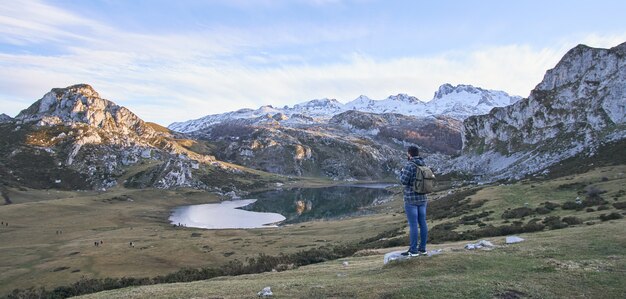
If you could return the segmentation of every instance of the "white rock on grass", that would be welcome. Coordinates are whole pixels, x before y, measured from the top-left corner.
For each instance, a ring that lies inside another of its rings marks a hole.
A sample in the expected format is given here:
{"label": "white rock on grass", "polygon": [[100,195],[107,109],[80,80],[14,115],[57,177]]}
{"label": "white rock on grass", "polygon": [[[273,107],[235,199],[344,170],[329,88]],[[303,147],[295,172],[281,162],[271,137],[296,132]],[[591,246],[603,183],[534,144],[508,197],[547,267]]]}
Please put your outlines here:
{"label": "white rock on grass", "polygon": [[270,287],[265,287],[264,289],[257,293],[259,297],[269,297],[273,296],[273,292],[272,292]]}
{"label": "white rock on grass", "polygon": [[405,260],[410,258],[406,256],[403,256],[400,254],[406,251],[393,251],[395,252],[390,252],[384,255],[384,264],[386,264],[392,261],[399,260]]}
{"label": "white rock on grass", "polygon": [[491,249],[495,247],[495,245],[489,241],[485,240],[482,240],[477,243],[472,243],[468,244],[463,248],[470,250],[480,249],[483,248],[487,249]]}
{"label": "white rock on grass", "polygon": [[525,239],[515,236],[508,236],[510,237],[506,237],[506,244],[512,244],[521,242],[525,240]]}

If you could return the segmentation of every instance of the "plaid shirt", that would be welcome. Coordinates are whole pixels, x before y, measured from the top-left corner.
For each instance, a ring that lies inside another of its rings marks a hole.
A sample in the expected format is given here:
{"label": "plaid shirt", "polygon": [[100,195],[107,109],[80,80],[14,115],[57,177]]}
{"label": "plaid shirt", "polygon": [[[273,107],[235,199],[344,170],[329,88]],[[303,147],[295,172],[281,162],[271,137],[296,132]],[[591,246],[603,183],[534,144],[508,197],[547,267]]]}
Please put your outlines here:
{"label": "plaid shirt", "polygon": [[413,187],[413,183],[416,177],[417,168],[416,164],[422,166],[426,165],[425,164],[421,157],[412,157],[411,161],[407,162],[400,172],[400,181],[403,186],[404,184],[404,190],[403,194],[405,203],[417,205],[425,204],[427,202],[427,198],[426,194],[422,194],[414,192]]}

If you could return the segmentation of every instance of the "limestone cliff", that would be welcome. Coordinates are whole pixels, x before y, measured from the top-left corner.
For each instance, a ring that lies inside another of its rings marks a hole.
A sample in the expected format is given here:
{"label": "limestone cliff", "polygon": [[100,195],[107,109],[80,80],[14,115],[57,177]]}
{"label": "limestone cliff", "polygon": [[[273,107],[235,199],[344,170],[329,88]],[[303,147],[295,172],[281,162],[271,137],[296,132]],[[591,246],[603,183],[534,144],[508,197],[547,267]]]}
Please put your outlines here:
{"label": "limestone cliff", "polygon": [[[103,98],[89,85],[80,84],[62,88],[54,88],[13,119],[8,118],[0,124],[0,131],[4,142],[0,146],[0,177],[4,184],[41,188],[82,189],[107,189],[122,184],[133,187],[147,187],[166,188],[187,187],[204,189],[217,188],[236,189],[225,178],[231,175],[245,175],[238,169],[216,160],[206,145],[152,123],[145,122],[131,111]],[[214,175],[221,176],[218,180]]]}
{"label": "limestone cliff", "polygon": [[552,165],[567,158],[583,153],[593,156],[595,149],[606,143],[617,141],[626,137],[625,123],[626,117],[626,42],[610,49],[601,49],[580,45],[570,50],[555,67],[547,72],[542,80],[531,93],[529,97],[507,107],[494,108],[489,114],[470,117],[463,122],[463,157],[450,163],[450,169],[485,175],[494,179],[503,178],[520,178],[530,174],[545,171]]}

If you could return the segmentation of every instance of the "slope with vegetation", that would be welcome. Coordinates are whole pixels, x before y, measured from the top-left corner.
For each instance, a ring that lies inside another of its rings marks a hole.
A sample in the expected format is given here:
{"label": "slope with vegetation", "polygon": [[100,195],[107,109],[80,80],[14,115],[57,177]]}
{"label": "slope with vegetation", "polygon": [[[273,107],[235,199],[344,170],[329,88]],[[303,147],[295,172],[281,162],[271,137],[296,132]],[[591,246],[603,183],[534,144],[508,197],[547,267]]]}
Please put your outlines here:
{"label": "slope with vegetation", "polygon": [[[551,179],[524,181],[508,185],[468,186],[455,189],[451,194],[435,194],[429,208],[430,222],[430,249],[444,249],[442,254],[397,265],[382,266],[382,253],[404,248],[408,241],[399,192],[394,196],[395,200],[380,207],[379,214],[334,221],[312,222],[266,230],[232,231],[198,231],[198,237],[187,238],[199,245],[208,242],[228,253],[227,248],[237,248],[226,258],[218,258],[202,267],[189,264],[187,269],[161,276],[143,274],[132,279],[87,279],[67,286],[50,289],[43,294],[64,296],[135,285],[189,281],[214,278],[201,283],[146,286],[104,293],[95,297],[170,297],[191,296],[250,297],[265,286],[271,286],[281,296],[300,297],[312,294],[321,297],[401,297],[419,289],[426,283],[435,287],[422,294],[445,294],[461,296],[495,296],[511,292],[540,297],[566,297],[575,292],[584,290],[591,297],[613,296],[623,290],[624,253],[618,249],[624,246],[623,217],[626,204],[625,175],[626,165],[614,165],[595,169],[586,173]],[[501,246],[504,235],[521,234],[528,242],[498,248],[490,252],[466,252],[461,249],[463,244],[486,238]],[[42,290],[15,292],[15,296],[37,296]],[[169,229],[157,229],[157,234],[168,240]],[[581,282],[575,289],[562,290],[571,281]],[[184,245],[191,246],[178,232],[176,236]],[[244,274],[271,271],[280,271],[250,276]],[[156,247],[164,247],[164,243],[151,241]],[[232,242],[228,244],[219,243],[220,239]],[[343,266],[342,261],[348,261],[348,266]]]}

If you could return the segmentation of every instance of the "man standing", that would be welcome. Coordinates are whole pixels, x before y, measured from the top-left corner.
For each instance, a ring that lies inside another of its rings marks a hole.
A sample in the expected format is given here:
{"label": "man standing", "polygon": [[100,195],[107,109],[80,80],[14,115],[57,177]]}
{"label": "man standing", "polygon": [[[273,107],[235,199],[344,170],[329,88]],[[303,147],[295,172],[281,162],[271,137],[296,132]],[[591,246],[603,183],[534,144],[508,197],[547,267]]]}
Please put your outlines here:
{"label": "man standing", "polygon": [[[410,146],[407,151],[408,155],[408,161],[401,170],[400,179],[401,183],[404,187],[403,195],[406,215],[408,220],[409,228],[410,246],[407,252],[402,253],[403,256],[411,256],[426,255],[426,244],[428,233],[426,218],[427,196],[423,193],[416,193],[413,186],[418,170],[418,166],[426,166],[423,160],[419,155],[419,149],[415,146]],[[418,231],[418,223],[419,225],[419,234]]]}

